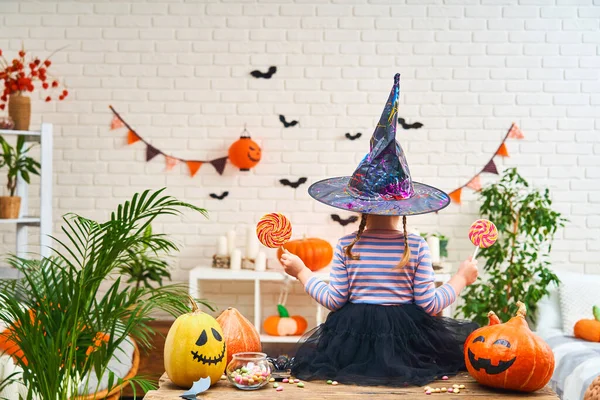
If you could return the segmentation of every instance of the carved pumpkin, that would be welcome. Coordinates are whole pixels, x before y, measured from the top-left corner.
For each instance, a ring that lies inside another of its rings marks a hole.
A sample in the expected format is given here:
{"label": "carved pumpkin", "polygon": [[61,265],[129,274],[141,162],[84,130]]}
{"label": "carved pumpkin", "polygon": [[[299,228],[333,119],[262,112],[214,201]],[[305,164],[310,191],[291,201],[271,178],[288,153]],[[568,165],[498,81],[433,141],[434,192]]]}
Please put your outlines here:
{"label": "carved pumpkin", "polygon": [[211,386],[218,381],[226,367],[227,355],[226,345],[221,327],[213,317],[201,311],[192,299],[192,312],[179,316],[169,330],[164,347],[164,365],[167,374],[173,383],[183,388],[189,389],[193,383],[201,378],[211,377]]}
{"label": "carved pumpkin", "polygon": [[304,333],[308,325],[306,319],[300,316],[290,316],[288,311],[283,305],[279,304],[278,307],[279,316],[269,316],[264,322],[263,327],[266,333],[272,336],[281,336],[300,335]]}
{"label": "carved pumpkin", "polygon": [[531,332],[525,319],[526,309],[524,303],[516,302],[519,308],[516,316],[505,323],[501,323],[497,316],[492,311],[488,314],[490,321],[489,325],[476,330],[467,338],[464,348],[465,362],[470,375],[480,383],[491,387],[528,392],[539,390],[547,384],[553,374],[555,361],[553,353],[549,346],[540,338]]}
{"label": "carved pumpkin", "polygon": [[228,157],[231,162],[242,171],[248,171],[253,167],[258,164],[261,158],[261,150],[257,143],[252,140],[249,135],[243,134],[240,138],[229,147]]}
{"label": "carved pumpkin", "polygon": [[[311,271],[316,271],[325,267],[330,263],[333,257],[333,248],[327,241],[316,238],[302,238],[304,239],[289,241],[282,246],[292,253],[298,256]],[[284,252],[280,247],[277,254],[279,260]]]}
{"label": "carved pumpkin", "polygon": [[216,320],[220,325],[223,331],[227,350],[227,361],[226,365],[228,365],[234,354],[244,352],[261,352],[262,348],[259,333],[251,322],[247,319],[235,308],[229,307],[218,316]]}

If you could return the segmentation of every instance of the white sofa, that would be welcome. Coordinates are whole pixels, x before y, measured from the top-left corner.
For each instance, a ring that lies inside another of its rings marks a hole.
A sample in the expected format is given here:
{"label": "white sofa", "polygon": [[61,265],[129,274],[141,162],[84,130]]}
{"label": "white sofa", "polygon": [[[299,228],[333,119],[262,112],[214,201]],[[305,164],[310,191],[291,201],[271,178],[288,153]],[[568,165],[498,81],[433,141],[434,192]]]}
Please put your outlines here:
{"label": "white sofa", "polygon": [[577,320],[584,318],[593,318],[592,311],[592,304],[600,305],[600,275],[587,275],[571,273],[558,272],[556,273],[561,281],[560,287],[551,287],[549,295],[540,301],[537,316],[536,333],[548,343],[554,352],[556,364],[553,376],[550,383],[552,388],[562,400],[583,400],[585,391],[592,381],[600,375],[600,343],[593,343],[581,340],[573,337],[573,326]]}

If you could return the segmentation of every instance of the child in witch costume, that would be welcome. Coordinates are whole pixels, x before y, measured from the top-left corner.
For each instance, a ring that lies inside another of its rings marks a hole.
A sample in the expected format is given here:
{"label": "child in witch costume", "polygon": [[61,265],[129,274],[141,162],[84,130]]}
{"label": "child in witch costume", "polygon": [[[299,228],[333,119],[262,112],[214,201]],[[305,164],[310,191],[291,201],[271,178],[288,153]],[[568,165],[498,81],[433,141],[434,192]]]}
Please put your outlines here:
{"label": "child in witch costume", "polygon": [[[412,181],[404,153],[395,139],[399,88],[399,74],[397,74],[387,103],[370,142],[370,152],[362,161],[351,177],[337,177],[317,182],[309,188],[309,194],[315,199],[328,205],[362,214],[358,231],[341,238],[337,244],[329,284],[325,283],[312,273],[296,255],[286,252],[280,257],[286,272],[300,280],[311,297],[331,311],[325,323],[306,334],[299,343],[291,373],[301,379],[329,379],[349,383],[372,385],[423,385],[443,376],[455,374],[464,368],[463,345],[467,336],[478,327],[475,323],[434,316],[455,301],[461,291],[477,279],[477,261],[465,260],[448,283],[436,288],[427,244],[420,236],[406,233],[406,216],[439,211],[449,204],[449,195],[433,187]],[[401,216],[402,230],[398,229]]]}

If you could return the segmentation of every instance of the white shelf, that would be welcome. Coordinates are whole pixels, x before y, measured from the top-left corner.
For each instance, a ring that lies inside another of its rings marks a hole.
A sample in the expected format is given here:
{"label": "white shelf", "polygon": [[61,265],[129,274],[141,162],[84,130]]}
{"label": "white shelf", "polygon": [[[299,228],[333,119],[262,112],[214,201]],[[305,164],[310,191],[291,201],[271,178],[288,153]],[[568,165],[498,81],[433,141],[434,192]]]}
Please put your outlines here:
{"label": "white shelf", "polygon": [[261,334],[260,337],[262,343],[297,343],[301,336],[270,336],[272,335]]}
{"label": "white shelf", "polygon": [[41,136],[41,131],[30,131],[16,130],[12,130],[0,129],[0,134],[3,135],[16,135],[37,136]]}
{"label": "white shelf", "polygon": [[22,217],[15,219],[0,219],[0,224],[19,224],[31,226],[39,226],[41,221],[42,220],[38,217],[30,217],[24,216],[26,217]]}

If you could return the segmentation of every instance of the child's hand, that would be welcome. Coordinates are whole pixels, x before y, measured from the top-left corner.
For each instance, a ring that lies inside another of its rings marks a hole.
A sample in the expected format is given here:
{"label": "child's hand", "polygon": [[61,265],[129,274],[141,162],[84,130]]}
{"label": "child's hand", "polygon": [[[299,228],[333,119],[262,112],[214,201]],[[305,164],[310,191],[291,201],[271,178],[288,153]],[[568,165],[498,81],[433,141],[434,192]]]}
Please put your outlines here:
{"label": "child's hand", "polygon": [[281,257],[280,261],[283,266],[286,273],[296,278],[302,270],[307,268],[301,259],[297,255],[290,253],[287,249],[283,249],[284,252]]}
{"label": "child's hand", "polygon": [[477,260],[472,260],[472,257],[468,257],[470,258],[464,261],[463,261],[459,267],[457,274],[463,277],[465,281],[467,286],[473,284],[476,280],[478,276]]}

